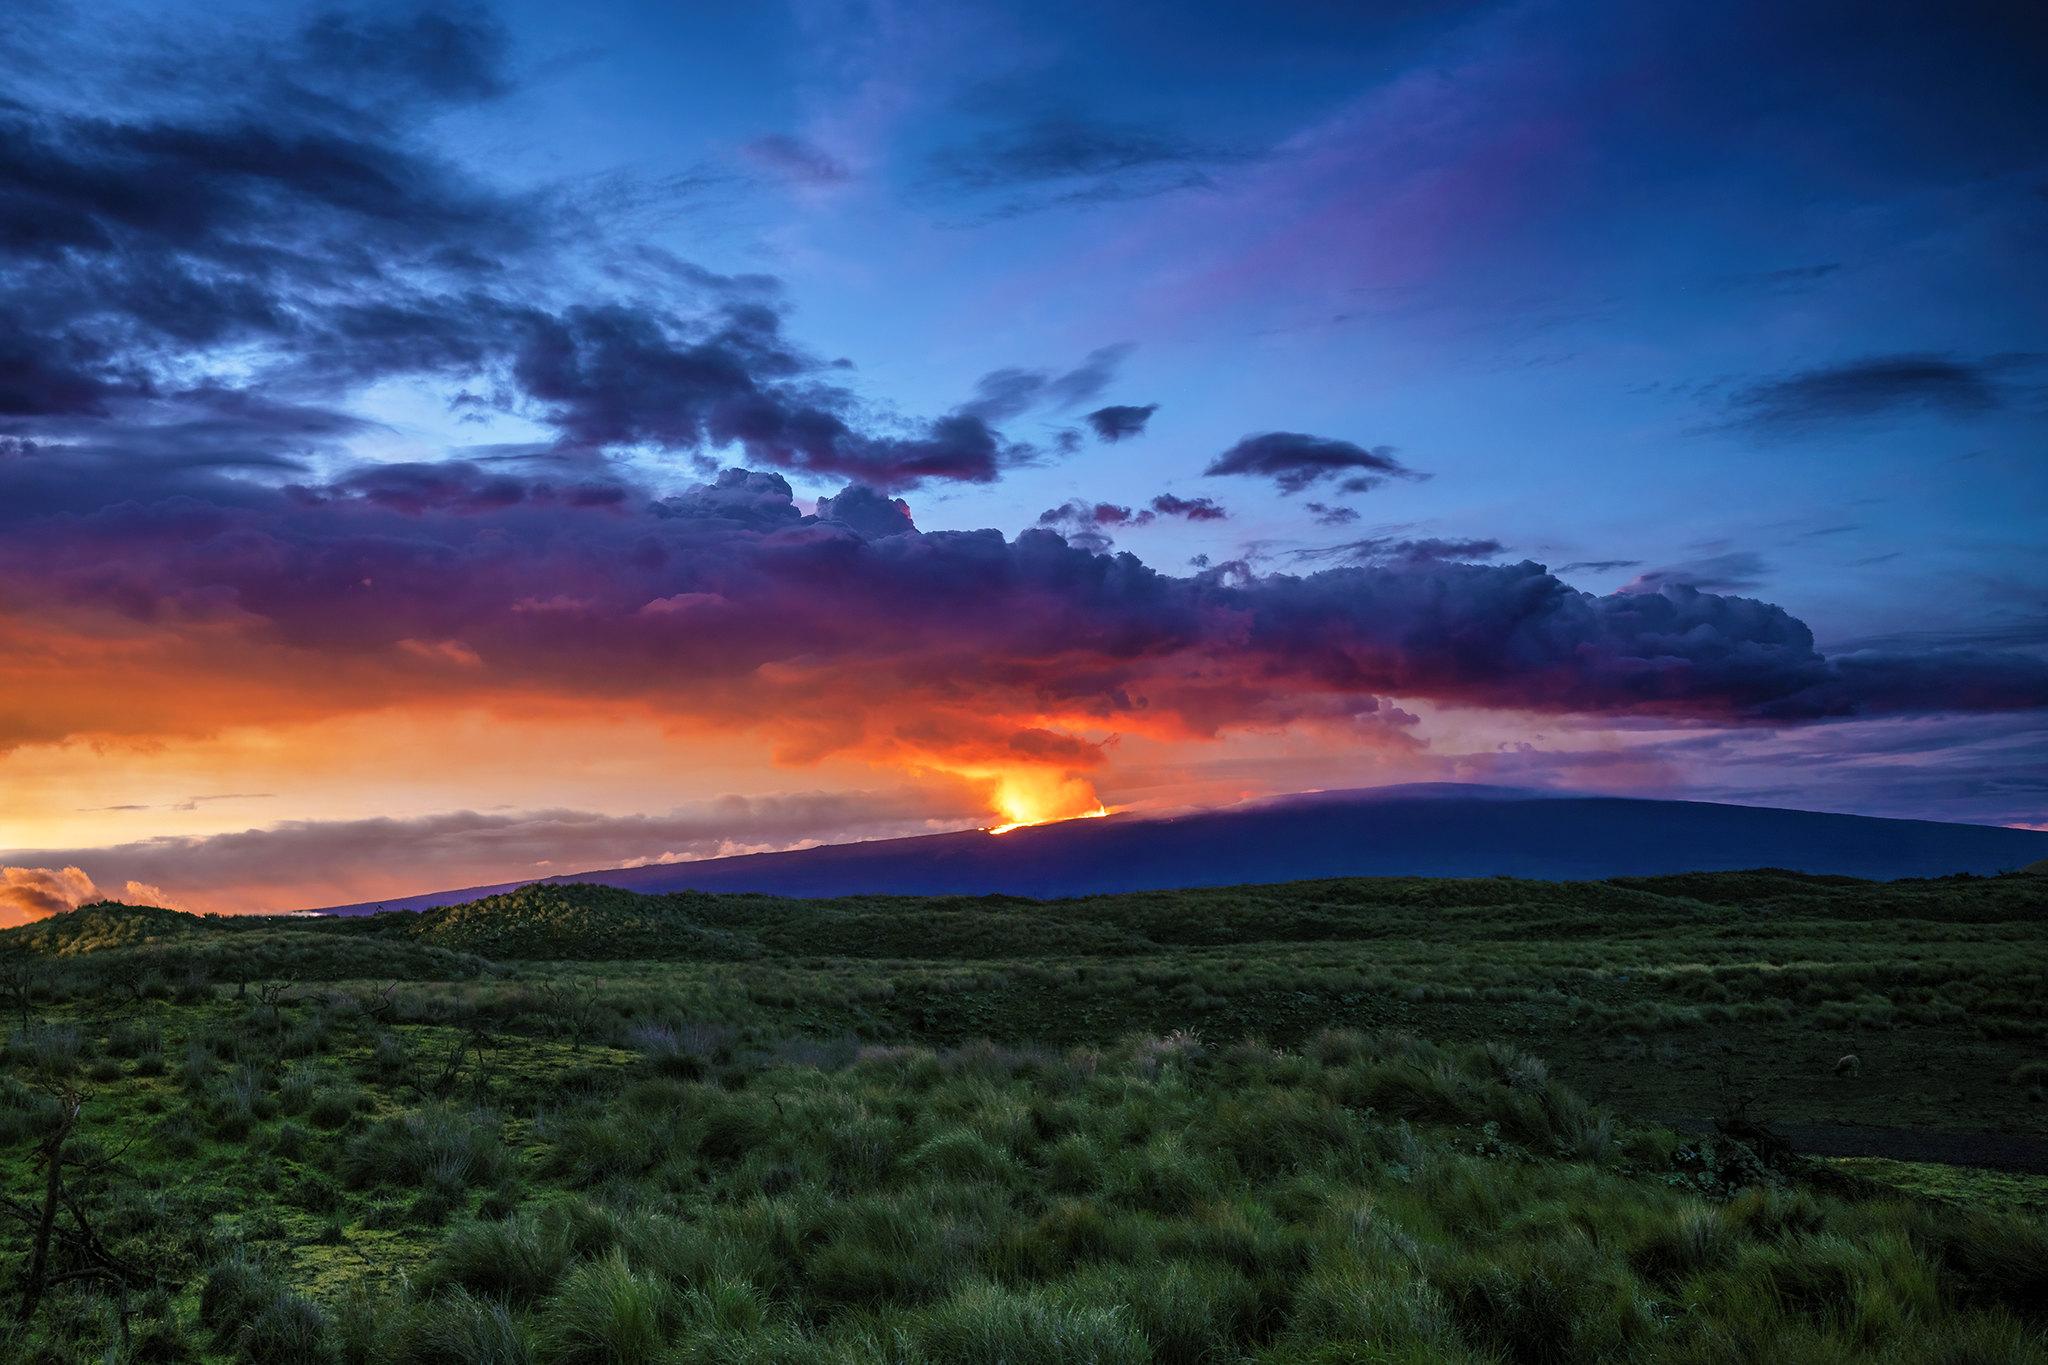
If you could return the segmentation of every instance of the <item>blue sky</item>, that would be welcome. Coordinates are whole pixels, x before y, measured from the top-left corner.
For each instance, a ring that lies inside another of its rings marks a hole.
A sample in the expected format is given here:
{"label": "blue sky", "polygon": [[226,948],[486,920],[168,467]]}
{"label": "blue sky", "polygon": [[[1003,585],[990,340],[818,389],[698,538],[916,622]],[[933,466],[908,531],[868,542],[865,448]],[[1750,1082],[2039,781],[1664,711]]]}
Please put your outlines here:
{"label": "blue sky", "polygon": [[[785,281],[798,333],[821,353],[854,357],[862,391],[913,414],[950,408],[990,369],[1070,367],[1097,346],[1131,343],[1112,397],[1161,406],[1145,439],[922,500],[948,524],[1017,527],[1066,496],[1139,502],[1159,489],[1223,492],[1198,474],[1210,453],[1251,430],[1302,429],[1396,449],[1433,478],[1360,499],[1361,523],[1488,538],[1551,564],[1630,559],[1652,568],[1750,556],[1730,577],[1798,609],[1824,642],[2041,617],[2044,507],[2042,323],[2048,316],[2040,97],[2027,86],[2037,32],[2020,5],[1857,20],[1851,7],[1809,7],[1795,34],[1738,5],[1690,22],[1586,5],[1429,6],[1355,23],[1349,6],[703,6],[686,14],[653,5],[505,10],[531,88],[452,122],[450,143],[534,179],[602,174],[691,182],[649,217],[650,237],[717,269],[770,271]],[[1737,395],[1796,375],[1903,354],[1989,369],[2000,396],[1977,408],[1912,388],[1798,422],[1744,422]],[[933,159],[951,150],[1026,140],[1042,122],[1181,161],[967,188],[945,182]],[[1331,544],[1294,501],[1227,484],[1237,524],[1130,533],[1149,555],[1235,552],[1244,541]],[[844,180],[785,184],[747,148],[776,136],[802,141]],[[1603,589],[1634,576],[1619,568],[1573,579]]]}

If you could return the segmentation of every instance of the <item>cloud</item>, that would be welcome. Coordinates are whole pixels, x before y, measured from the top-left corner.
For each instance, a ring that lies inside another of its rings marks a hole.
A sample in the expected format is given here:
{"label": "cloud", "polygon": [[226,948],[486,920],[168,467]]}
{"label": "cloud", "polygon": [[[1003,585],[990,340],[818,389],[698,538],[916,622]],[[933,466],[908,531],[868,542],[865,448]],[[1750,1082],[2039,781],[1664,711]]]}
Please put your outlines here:
{"label": "cloud", "polygon": [[1789,293],[1807,289],[1840,272],[1843,268],[1841,262],[1824,262],[1805,265],[1725,274],[1715,278],[1712,284],[1732,292]]}
{"label": "cloud", "polygon": [[989,372],[977,381],[975,397],[962,405],[957,411],[988,422],[1006,421],[1043,406],[1062,411],[1100,396],[1135,346],[1125,341],[1094,349],[1072,370],[1061,372],[1011,367]]}
{"label": "cloud", "polygon": [[1037,526],[1058,530],[1070,545],[1093,552],[1106,551],[1112,544],[1108,531],[1113,528],[1147,525],[1153,518],[1153,513],[1136,511],[1129,507],[1105,502],[1091,503],[1076,499],[1046,510],[1037,520]]}
{"label": "cloud", "polygon": [[[874,410],[840,381],[845,366],[817,358],[785,334],[780,284],[765,275],[722,275],[617,236],[615,196],[582,182],[508,192],[440,156],[426,133],[436,117],[511,89],[506,36],[494,22],[462,7],[324,17],[255,50],[198,50],[187,65],[209,74],[203,102],[191,103],[104,53],[88,77],[109,87],[97,113],[0,100],[0,313],[13,321],[0,343],[0,443],[100,461],[147,481],[147,466],[213,465],[292,472],[334,462],[374,425],[346,410],[365,387],[396,380],[422,382],[469,413],[510,413],[542,424],[572,456],[625,448],[696,458],[734,446],[753,464],[901,489],[932,481],[988,482],[1036,453],[973,410],[907,420]],[[1047,400],[1072,404],[1095,396],[1120,350],[1046,382]],[[799,143],[766,139],[753,150],[789,169],[825,170]],[[420,469],[373,477],[431,479]]]}
{"label": "cloud", "polygon": [[1931,412],[1950,417],[1966,417],[1996,410],[2007,403],[2004,387],[2007,376],[2036,358],[2012,355],[1967,359],[1928,353],[1901,353],[1866,358],[1753,383],[1733,393],[1727,403],[1729,425],[1761,432],[1791,434],[1830,424],[1863,420],[1898,413]]}
{"label": "cloud", "polygon": [[503,26],[486,11],[461,4],[389,14],[352,14],[332,10],[314,17],[300,36],[298,56],[289,73],[290,77],[360,101],[366,93],[401,102],[466,102],[496,98],[511,89],[506,72],[509,44]]}
{"label": "cloud", "polygon": [[1249,150],[1201,141],[1163,127],[1061,114],[1037,114],[943,147],[929,157],[926,186],[950,195],[994,201],[981,213],[982,221],[1008,218],[1052,208],[1129,201],[1185,190],[1214,188],[1212,171],[1256,159]]}
{"label": "cloud", "polygon": [[1098,176],[1164,165],[1192,165],[1216,158],[1216,151],[1164,130],[1068,117],[1049,117],[984,133],[972,141],[941,150],[931,158],[939,178],[959,188],[978,189]]}
{"label": "cloud", "polygon": [[1109,547],[1108,529],[1124,527],[1144,527],[1163,517],[1177,517],[1193,522],[1219,521],[1227,518],[1227,511],[1211,499],[1204,497],[1189,499],[1170,494],[1161,494],[1154,497],[1147,508],[1141,510],[1106,502],[1091,503],[1076,499],[1045,511],[1037,520],[1037,526],[1059,530],[1071,544],[1098,552]]}
{"label": "cloud", "polygon": [[1565,564],[1559,570],[1560,574],[1581,571],[1596,573],[1604,573],[1640,567],[1643,561],[1635,559],[1602,559],[1576,561]]}
{"label": "cloud", "polygon": [[845,163],[815,144],[787,133],[774,133],[757,138],[745,144],[742,150],[749,158],[793,184],[810,187],[831,186],[846,183],[851,179],[851,172]]}
{"label": "cloud", "polygon": [[1314,501],[1309,501],[1303,505],[1314,517],[1318,524],[1331,526],[1349,524],[1357,521],[1361,515],[1356,509]]}
{"label": "cloud", "polygon": [[1746,551],[1732,551],[1645,571],[1618,590],[1624,592],[1660,591],[1668,587],[1682,587],[1717,593],[1747,592],[1759,586],[1770,570],[1759,555]]}
{"label": "cloud", "polygon": [[1085,419],[1101,441],[1112,443],[1143,433],[1151,417],[1158,409],[1158,403],[1139,406],[1125,405],[1112,405],[1097,409],[1087,414]]}
{"label": "cloud", "polygon": [[1290,432],[1278,431],[1246,436],[1211,462],[1204,471],[1207,476],[1242,475],[1272,478],[1284,494],[1295,494],[1319,482],[1335,480],[1342,492],[1364,492],[1393,478],[1414,479],[1425,477],[1395,459],[1392,446],[1365,448],[1347,441]]}
{"label": "cloud", "polygon": [[908,506],[901,498],[890,498],[862,485],[850,485],[837,496],[818,499],[816,516],[822,524],[842,526],[869,540],[917,531]]}
{"label": "cloud", "polygon": [[0,866],[0,928],[11,927],[67,911],[100,898],[93,881],[77,866],[9,866]]}
{"label": "cloud", "polygon": [[1330,546],[1293,551],[1293,557],[1300,560],[1339,560],[1362,564],[1373,563],[1419,565],[1438,562],[1473,561],[1499,557],[1505,548],[1499,541],[1489,538],[1405,538],[1379,535]]}
{"label": "cloud", "polygon": [[1202,522],[1227,519],[1227,511],[1210,498],[1200,497],[1189,499],[1170,494],[1162,494],[1154,497],[1150,505],[1152,510],[1161,516],[1178,516],[1188,520]]}
{"label": "cloud", "polygon": [[[1256,573],[1236,562],[1177,578],[1088,539],[1162,514],[1157,509],[1078,501],[1047,513],[1069,533],[916,530],[905,507],[873,490],[842,493],[806,516],[778,473],[733,471],[707,487],[662,499],[641,488],[602,506],[519,498],[480,508],[465,499],[398,508],[342,478],[319,498],[257,488],[214,471],[187,472],[176,494],[116,503],[87,514],[38,515],[10,496],[11,462],[0,462],[0,629],[10,648],[10,705],[0,747],[73,738],[117,743],[345,714],[391,706],[530,706],[541,699],[761,737],[787,763],[836,755],[983,780],[1043,763],[1017,736],[1032,729],[1091,739],[1121,732],[1175,741],[1301,723],[1410,698],[1457,706],[1734,723],[2048,706],[2048,664],[2029,654],[1965,649],[1878,650],[1824,657],[1806,626],[1777,606],[1672,583],[1602,597],[1574,590],[1538,565],[1459,562],[1499,552],[1497,542],[1380,538],[1341,548],[1350,563],[1299,576]],[[104,685],[115,660],[122,675],[151,678],[147,691]],[[177,891],[176,879],[133,874]]]}
{"label": "cloud", "polygon": [[6,855],[38,866],[0,868],[0,924],[11,914],[39,917],[103,897],[96,885],[124,885],[124,901],[184,908],[168,885],[208,910],[297,909],[463,886],[828,842],[892,836],[972,826],[979,812],[975,794],[960,785],[933,788],[724,797],[657,814],[621,816],[569,809],[498,812],[455,811],[415,817],[290,822],[218,835],[161,837],[95,849],[15,851]]}

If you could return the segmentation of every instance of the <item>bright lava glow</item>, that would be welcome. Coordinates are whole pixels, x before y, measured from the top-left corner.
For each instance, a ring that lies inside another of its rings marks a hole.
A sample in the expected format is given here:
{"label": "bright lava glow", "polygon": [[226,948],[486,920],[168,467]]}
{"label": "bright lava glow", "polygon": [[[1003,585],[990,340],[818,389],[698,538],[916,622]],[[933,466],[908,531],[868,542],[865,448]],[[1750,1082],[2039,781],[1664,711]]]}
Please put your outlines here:
{"label": "bright lava glow", "polygon": [[1042,819],[1021,820],[990,827],[985,831],[993,835],[1001,835],[1020,828],[1053,823],[1060,823],[1069,820],[1107,817],[1111,812],[1107,808],[1100,806],[1094,809],[1070,815],[1054,816]]}
{"label": "bright lava glow", "polygon": [[1049,769],[1025,768],[998,773],[989,801],[1003,820],[987,832],[998,835],[1023,827],[1080,818],[1100,818],[1110,813],[1087,781]]}

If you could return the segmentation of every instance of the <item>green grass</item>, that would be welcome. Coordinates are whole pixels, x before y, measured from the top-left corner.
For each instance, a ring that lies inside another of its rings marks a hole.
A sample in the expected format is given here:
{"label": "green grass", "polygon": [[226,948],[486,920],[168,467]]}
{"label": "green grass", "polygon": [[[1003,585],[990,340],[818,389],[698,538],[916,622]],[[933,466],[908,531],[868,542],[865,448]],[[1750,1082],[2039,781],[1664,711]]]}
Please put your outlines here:
{"label": "green grass", "polygon": [[[1681,1136],[1655,1121],[1741,1100],[1766,1120],[2042,1130],[2044,877],[1889,884],[1742,874],[1620,883],[1356,881],[1039,903],[1005,900],[791,902],[550,888],[413,918],[233,922],[106,906],[0,936],[0,952],[31,955],[35,986],[7,1033],[0,1089],[0,1192],[18,1210],[41,1194],[40,1145],[68,1085],[83,1099],[66,1151],[67,1190],[98,1244],[133,1271],[123,1356],[120,1299],[103,1278],[56,1284],[28,1325],[0,1327],[0,1359],[424,1362],[1405,1361],[2048,1360],[2048,1181],[1892,1161],[1809,1163],[1723,1135]],[[0,1295],[18,1293],[30,1228],[0,1217]],[[86,1268],[92,1255],[60,1240],[59,1270]]]}
{"label": "green grass", "polygon": [[2003,1209],[2037,1218],[2048,1217],[2048,1175],[2025,1174],[1875,1157],[1832,1158],[1830,1164],[1856,1177],[1914,1194],[1967,1207]]}

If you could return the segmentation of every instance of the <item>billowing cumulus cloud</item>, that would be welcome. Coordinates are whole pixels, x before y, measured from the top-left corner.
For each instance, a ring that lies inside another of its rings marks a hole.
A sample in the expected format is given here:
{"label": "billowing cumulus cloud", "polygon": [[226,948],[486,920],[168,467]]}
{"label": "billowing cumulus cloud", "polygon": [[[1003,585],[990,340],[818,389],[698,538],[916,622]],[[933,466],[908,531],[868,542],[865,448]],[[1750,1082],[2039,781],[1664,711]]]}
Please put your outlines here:
{"label": "billowing cumulus cloud", "polygon": [[0,928],[9,927],[69,911],[79,905],[99,898],[92,879],[75,866],[0,866]]}
{"label": "billowing cumulus cloud", "polygon": [[1365,492],[1391,479],[1413,479],[1425,477],[1401,463],[1389,446],[1365,448],[1348,441],[1282,431],[1247,436],[1214,459],[1204,471],[1208,476],[1243,475],[1269,478],[1286,494],[1298,493],[1320,482],[1334,481],[1341,492]]}
{"label": "billowing cumulus cloud", "polygon": [[159,887],[132,879],[112,883],[119,891],[106,890],[69,855],[40,855],[33,853],[22,855],[29,865],[0,865],[0,928],[12,927],[68,912],[80,906],[108,899],[123,899],[127,903],[185,908]]}

